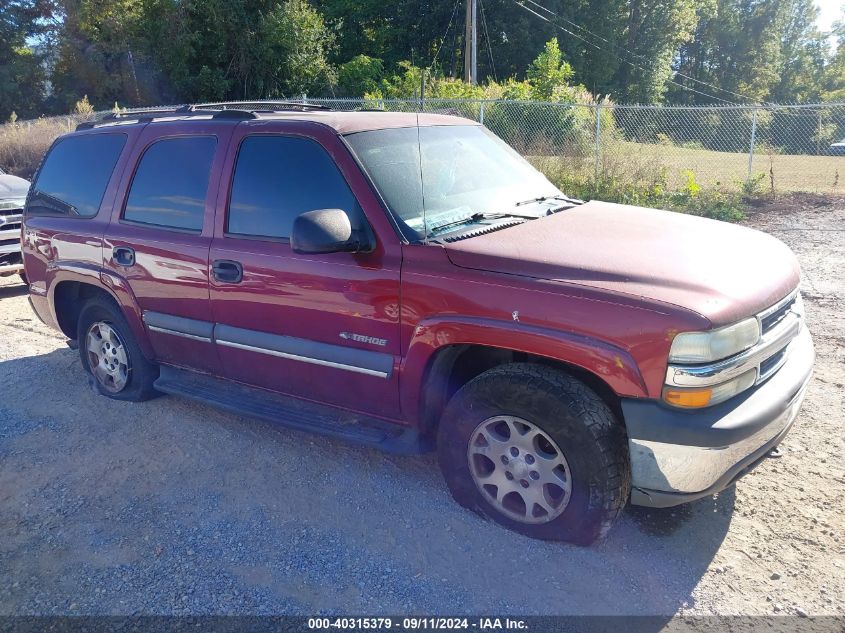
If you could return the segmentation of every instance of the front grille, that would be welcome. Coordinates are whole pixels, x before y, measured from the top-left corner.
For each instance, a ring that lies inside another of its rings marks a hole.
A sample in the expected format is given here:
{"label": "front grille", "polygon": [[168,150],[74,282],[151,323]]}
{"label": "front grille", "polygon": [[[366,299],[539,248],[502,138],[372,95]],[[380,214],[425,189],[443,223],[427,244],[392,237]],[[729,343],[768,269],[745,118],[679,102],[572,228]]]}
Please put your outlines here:
{"label": "front grille", "polygon": [[15,209],[11,210],[4,210],[0,215],[0,244],[7,244],[16,241],[20,241],[21,230],[22,226],[22,209]]}
{"label": "front grille", "polygon": [[787,350],[789,348],[785,347],[761,363],[759,370],[759,375],[758,382],[762,382],[772,375],[785,362]]}
{"label": "front grille", "polygon": [[765,314],[761,319],[762,333],[765,334],[774,328],[787,316],[794,306],[797,296],[793,294],[793,296],[780,305],[775,306],[774,310]]}
{"label": "front grille", "polygon": [[[765,311],[759,315],[763,337],[770,333],[774,336],[778,336],[775,331],[791,313],[796,312],[799,296],[796,292],[789,296]],[[788,352],[788,346],[794,337],[793,335],[783,342],[783,346],[761,362],[759,366],[757,383],[763,382],[776,373],[785,362]]]}

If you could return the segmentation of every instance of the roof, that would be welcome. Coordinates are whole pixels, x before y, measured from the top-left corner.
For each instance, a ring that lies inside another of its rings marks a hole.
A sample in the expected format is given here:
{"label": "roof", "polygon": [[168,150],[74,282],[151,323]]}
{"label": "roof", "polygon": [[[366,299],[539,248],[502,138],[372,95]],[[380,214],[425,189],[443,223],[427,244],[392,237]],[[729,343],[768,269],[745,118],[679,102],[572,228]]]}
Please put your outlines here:
{"label": "roof", "polygon": [[468,125],[479,125],[474,121],[461,117],[443,114],[372,111],[329,111],[278,113],[262,116],[262,119],[291,119],[317,122],[327,125],[342,135],[371,130],[423,126]]}
{"label": "roof", "polygon": [[378,110],[360,111],[337,111],[322,107],[305,104],[286,104],[287,108],[271,104],[261,105],[258,110],[255,103],[245,107],[236,101],[229,104],[209,104],[152,110],[139,110],[110,115],[97,121],[82,124],[76,129],[85,129],[117,126],[141,122],[154,122],[176,121],[185,122],[215,119],[238,121],[299,121],[319,123],[334,129],[337,133],[343,135],[372,130],[422,126],[479,125],[476,121],[448,114],[403,112],[387,112]]}

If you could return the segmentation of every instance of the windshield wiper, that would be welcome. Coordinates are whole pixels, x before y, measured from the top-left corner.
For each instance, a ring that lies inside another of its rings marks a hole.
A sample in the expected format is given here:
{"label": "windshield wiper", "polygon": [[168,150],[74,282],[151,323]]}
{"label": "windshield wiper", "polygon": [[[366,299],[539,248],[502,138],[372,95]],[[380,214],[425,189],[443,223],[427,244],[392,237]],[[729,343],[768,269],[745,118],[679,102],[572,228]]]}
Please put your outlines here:
{"label": "windshield wiper", "polygon": [[539,216],[531,214],[522,214],[506,212],[477,212],[461,219],[452,221],[432,227],[429,231],[429,235],[447,228],[482,220],[493,220],[511,217],[526,219],[537,219]]}
{"label": "windshield wiper", "polygon": [[567,203],[578,204],[582,202],[580,200],[574,199],[561,194],[557,194],[553,195],[543,196],[528,199],[515,203],[515,207],[544,202],[550,200],[560,200]]}

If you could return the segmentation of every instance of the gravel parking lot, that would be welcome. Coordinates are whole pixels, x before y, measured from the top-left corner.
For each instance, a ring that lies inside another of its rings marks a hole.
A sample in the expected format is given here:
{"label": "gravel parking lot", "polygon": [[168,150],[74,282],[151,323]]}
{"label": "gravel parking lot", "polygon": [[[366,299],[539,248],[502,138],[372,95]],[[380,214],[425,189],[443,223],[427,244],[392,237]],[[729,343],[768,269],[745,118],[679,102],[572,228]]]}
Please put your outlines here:
{"label": "gravel parking lot", "polygon": [[88,386],[76,352],[67,348],[62,337],[38,323],[16,278],[0,280],[0,614],[312,614],[495,613],[524,614],[845,614],[845,344],[845,199],[824,201],[802,196],[766,206],[747,221],[787,242],[802,260],[804,298],[818,353],[817,369],[799,419],[783,445],[783,457],[766,461],[733,489],[690,505],[661,511],[629,508],[604,545],[588,549],[529,540],[486,522],[451,501],[433,457],[398,457],[288,430],[168,396],[143,404],[123,404],[95,395]]}

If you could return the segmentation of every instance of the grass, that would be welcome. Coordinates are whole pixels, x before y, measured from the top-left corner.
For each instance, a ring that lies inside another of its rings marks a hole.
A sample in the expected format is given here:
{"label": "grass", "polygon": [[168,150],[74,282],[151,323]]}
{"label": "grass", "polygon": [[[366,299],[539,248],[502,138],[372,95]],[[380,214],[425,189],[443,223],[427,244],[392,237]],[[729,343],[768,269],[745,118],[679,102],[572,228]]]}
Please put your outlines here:
{"label": "grass", "polygon": [[52,143],[58,136],[73,131],[78,123],[77,119],[71,116],[10,123],[0,125],[0,167],[7,172],[27,179],[31,179],[43,156]]}
{"label": "grass", "polygon": [[[620,160],[626,163],[650,166],[652,170],[664,170],[663,182],[668,189],[675,190],[685,186],[688,172],[692,172],[697,183],[704,189],[741,190],[748,177],[748,154],[725,152],[671,145],[645,144],[626,141],[610,141],[603,149],[603,162]],[[759,147],[754,157],[753,172],[759,188],[780,193],[803,192],[840,194],[845,190],[845,156],[790,155],[770,153]],[[560,161],[559,169],[572,161],[566,157],[537,156],[531,159],[544,170],[556,170],[549,162]],[[576,160],[585,163],[581,168],[594,171],[595,163],[593,157]]]}

